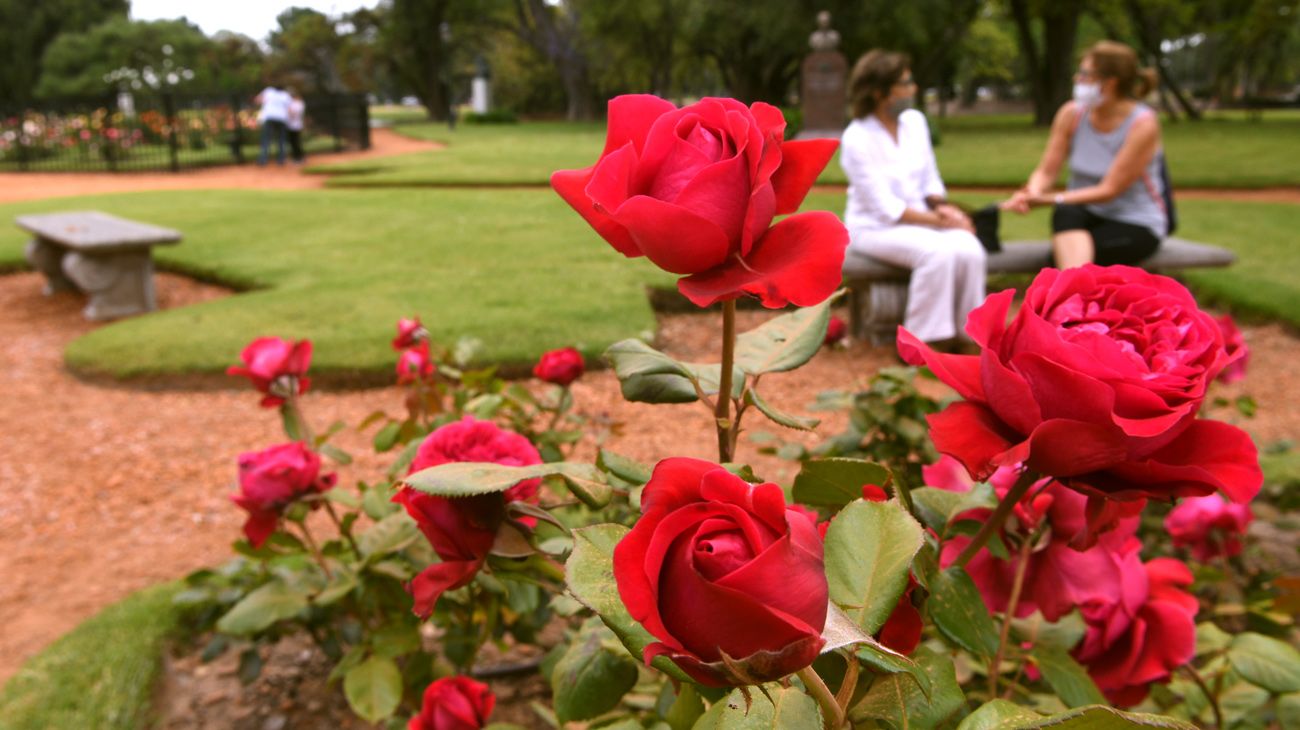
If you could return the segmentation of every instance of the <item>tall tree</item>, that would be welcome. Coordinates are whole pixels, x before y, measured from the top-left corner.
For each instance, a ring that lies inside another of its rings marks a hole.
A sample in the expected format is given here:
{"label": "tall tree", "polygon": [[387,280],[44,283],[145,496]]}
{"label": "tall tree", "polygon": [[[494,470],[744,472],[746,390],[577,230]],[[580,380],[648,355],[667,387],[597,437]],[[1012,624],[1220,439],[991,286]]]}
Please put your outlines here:
{"label": "tall tree", "polygon": [[520,37],[555,67],[560,77],[567,101],[567,117],[570,121],[591,119],[594,115],[595,103],[587,45],[583,32],[583,19],[580,4],[571,0],[512,0],[517,21],[516,30]]}
{"label": "tall tree", "polygon": [[393,0],[385,12],[380,26],[379,41],[397,82],[417,97],[432,119],[446,119],[454,102],[453,93],[457,60],[480,45],[487,28],[496,18],[490,3],[482,3],[471,0]]}
{"label": "tall tree", "polygon": [[278,26],[271,34],[269,40],[271,51],[269,61],[270,71],[281,82],[294,81],[306,85],[319,92],[335,92],[345,90],[336,63],[345,41],[337,31],[335,21],[323,13],[309,8],[292,7],[277,15]]}
{"label": "tall tree", "polygon": [[1072,75],[1075,65],[1076,41],[1083,4],[1080,0],[1009,0],[1009,6],[1017,31],[1017,37],[1025,66],[1034,106],[1035,125],[1045,126],[1050,124],[1057,109],[1071,97]]}
{"label": "tall tree", "polygon": [[36,2],[29,0],[0,0],[0,106],[22,105],[29,101],[42,73],[41,60],[48,46],[60,33],[86,30],[111,17],[125,17],[129,6],[128,0],[43,0]]}
{"label": "tall tree", "polygon": [[[132,21],[118,16],[83,32],[64,32],[48,47],[43,62],[43,72],[35,91],[41,97],[57,97],[103,95],[121,87],[144,91],[167,88],[209,90],[214,86],[211,68],[202,62],[213,45],[199,28],[183,20]],[[129,75],[116,80],[109,80],[119,70],[125,70]]]}

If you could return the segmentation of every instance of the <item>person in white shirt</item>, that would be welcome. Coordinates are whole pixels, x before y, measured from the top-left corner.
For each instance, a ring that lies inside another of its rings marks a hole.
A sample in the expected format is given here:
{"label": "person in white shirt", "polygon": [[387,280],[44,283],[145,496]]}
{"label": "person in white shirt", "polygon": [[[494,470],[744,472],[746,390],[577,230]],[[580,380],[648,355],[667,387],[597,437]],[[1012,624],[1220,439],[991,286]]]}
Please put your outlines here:
{"label": "person in white shirt", "polygon": [[291,99],[289,94],[274,84],[270,84],[254,98],[254,102],[260,104],[259,119],[261,126],[261,146],[258,164],[264,167],[267,163],[270,144],[274,140],[277,145],[277,163],[283,167],[285,160],[285,152],[287,136],[287,124]]}
{"label": "person in white shirt", "polygon": [[849,94],[855,118],[842,135],[840,161],[849,179],[845,224],[850,233],[849,255],[863,255],[912,270],[904,326],[923,342],[957,345],[965,336],[963,330],[968,313],[983,301],[985,294],[985,251],[967,214],[946,200],[946,190],[939,175],[925,116],[912,108],[916,90],[906,55],[873,49],[857,61],[850,77]]}
{"label": "person in white shirt", "polygon": [[290,102],[288,108],[288,114],[286,122],[288,140],[291,150],[292,160],[299,165],[304,161],[304,154],[302,146],[302,132],[304,128],[305,114],[305,103],[299,91],[295,88],[290,90]]}

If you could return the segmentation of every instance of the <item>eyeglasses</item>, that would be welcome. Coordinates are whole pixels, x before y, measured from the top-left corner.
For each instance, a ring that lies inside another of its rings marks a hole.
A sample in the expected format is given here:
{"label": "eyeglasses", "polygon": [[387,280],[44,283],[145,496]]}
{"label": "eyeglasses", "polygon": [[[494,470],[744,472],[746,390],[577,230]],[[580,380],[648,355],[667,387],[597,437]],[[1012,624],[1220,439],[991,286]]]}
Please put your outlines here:
{"label": "eyeglasses", "polygon": [[915,86],[915,81],[911,76],[904,78],[895,83],[895,86],[900,86],[904,87]]}
{"label": "eyeglasses", "polygon": [[1089,80],[1097,78],[1097,76],[1095,72],[1083,69],[1078,69],[1074,74],[1074,78],[1084,80]]}

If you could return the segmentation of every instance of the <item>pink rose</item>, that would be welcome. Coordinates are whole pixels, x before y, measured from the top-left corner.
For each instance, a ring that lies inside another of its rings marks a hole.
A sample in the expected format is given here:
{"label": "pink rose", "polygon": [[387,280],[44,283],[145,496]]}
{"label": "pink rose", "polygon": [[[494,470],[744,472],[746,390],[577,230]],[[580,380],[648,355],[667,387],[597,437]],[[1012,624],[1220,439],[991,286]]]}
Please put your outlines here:
{"label": "pink rose", "polygon": [[397,381],[399,385],[403,385],[431,378],[434,372],[434,364],[430,355],[428,341],[422,341],[416,345],[403,350],[399,354],[396,366]]}
{"label": "pink rose", "polygon": [[785,122],[778,108],[760,102],[749,106],[730,98],[708,98],[679,109],[669,102],[651,95],[624,95],[609,101],[606,145],[599,161],[587,169],[556,171],[551,186],[616,250],[628,257],[645,256],[659,268],[682,276],[677,285],[682,294],[700,307],[750,294],[760,298],[765,306],[776,309],[791,303],[805,307],[823,302],[841,284],[841,267],[849,235],[837,216],[822,211],[793,215],[772,226],[773,216],[794,213],[839,144],[833,140],[783,141]]}
{"label": "pink rose", "polygon": [[418,318],[404,318],[398,320],[397,327],[398,334],[392,341],[392,348],[399,351],[427,341],[429,334]]}
{"label": "pink rose", "polygon": [[533,375],[543,381],[562,386],[568,386],[584,373],[584,363],[582,355],[575,348],[568,347],[560,349],[552,350],[543,354],[533,370]]}
{"label": "pink rose", "polygon": [[824,340],[824,344],[828,346],[834,346],[844,339],[847,333],[847,325],[845,321],[838,316],[832,316],[829,320],[826,334]]}
{"label": "pink rose", "polygon": [[1243,546],[1241,540],[1253,518],[1250,508],[1247,504],[1230,503],[1217,494],[1183,499],[1167,516],[1164,523],[1176,546],[1190,548],[1196,559],[1205,562],[1219,556],[1234,556],[1240,554]]}
{"label": "pink rose", "polygon": [[1007,318],[1014,291],[994,293],[970,315],[966,331],[983,348],[980,356],[945,355],[934,351],[900,327],[898,351],[909,363],[926,365],[965,399],[928,418],[936,448],[959,459],[975,479],[985,479],[1003,466],[1021,463],[1098,501],[1089,511],[1098,527],[1116,518],[1115,506],[1102,501],[1192,496],[1221,491],[1242,502],[1256,494],[1262,482],[1255,445],[1244,431],[1224,423],[1196,417],[1211,380],[1238,356],[1226,349],[1217,323],[1200,309],[1184,287],[1172,279],[1127,266],[1088,266],[1063,271],[1044,269],[1026,291],[1025,302],[1008,324]]}
{"label": "pink rose", "polygon": [[1216,319],[1222,333],[1225,343],[1225,347],[1235,359],[1222,370],[1218,376],[1218,380],[1226,385],[1244,379],[1250,357],[1250,352],[1245,342],[1244,336],[1235,323],[1231,315],[1226,314]]}
{"label": "pink rose", "polygon": [[409,721],[408,730],[479,730],[487,725],[487,720],[494,708],[496,700],[488,686],[465,676],[455,676],[438,679],[431,683],[424,692],[420,713]]}
{"label": "pink rose", "polygon": [[283,510],[301,497],[326,491],[336,484],[336,474],[321,475],[321,457],[300,442],[288,442],[255,452],[246,452],[239,456],[239,491],[231,497],[232,501],[250,514],[242,529],[254,548],[261,546],[276,529]]}
{"label": "pink rose", "polygon": [[[416,616],[428,617],[442,592],[468,585],[484,563],[506,518],[506,504],[512,501],[535,502],[541,479],[529,479],[518,483],[504,492],[454,499],[432,495],[407,487],[401,488],[391,500],[404,506],[442,561],[428,567],[414,578],[407,588],[413,597]],[[432,432],[419,447],[409,473],[451,462],[487,462],[515,466],[540,464],[542,460],[536,448],[523,436],[502,429],[491,422],[468,418],[445,425]]]}
{"label": "pink rose", "polygon": [[275,337],[259,337],[246,346],[240,355],[244,366],[230,366],[226,374],[247,377],[258,391],[265,394],[260,404],[264,407],[278,407],[288,398],[307,392],[311,381],[306,377],[312,354],[312,345],[309,340],[293,341]]}

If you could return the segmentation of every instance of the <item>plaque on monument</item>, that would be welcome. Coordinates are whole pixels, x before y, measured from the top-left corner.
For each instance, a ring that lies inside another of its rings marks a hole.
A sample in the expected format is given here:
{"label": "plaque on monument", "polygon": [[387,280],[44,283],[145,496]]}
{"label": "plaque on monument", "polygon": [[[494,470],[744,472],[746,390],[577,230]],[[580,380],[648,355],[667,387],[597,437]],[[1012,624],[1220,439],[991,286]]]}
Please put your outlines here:
{"label": "plaque on monument", "polygon": [[847,60],[837,49],[840,39],[839,33],[830,27],[830,13],[822,10],[818,15],[818,29],[811,34],[808,42],[813,50],[803,61],[801,72],[801,100],[803,119],[799,138],[839,138],[845,126],[846,108],[846,87],[848,68]]}

